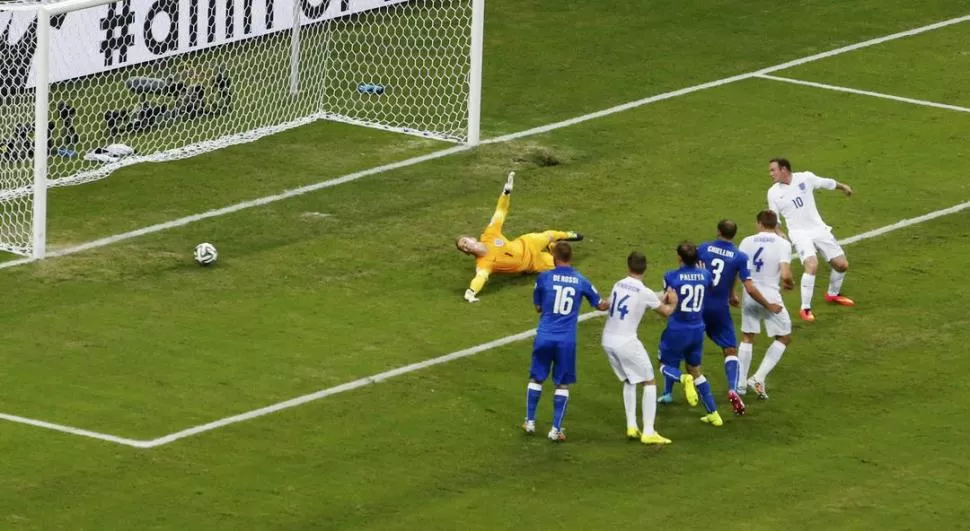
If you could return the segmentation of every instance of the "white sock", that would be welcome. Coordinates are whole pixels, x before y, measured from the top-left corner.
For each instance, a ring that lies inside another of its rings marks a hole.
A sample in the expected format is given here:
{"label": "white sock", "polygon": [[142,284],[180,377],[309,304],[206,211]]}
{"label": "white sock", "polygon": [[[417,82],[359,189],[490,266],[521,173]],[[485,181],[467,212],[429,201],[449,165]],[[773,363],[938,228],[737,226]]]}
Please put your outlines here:
{"label": "white sock", "polygon": [[657,389],[656,385],[644,385],[642,401],[642,408],[643,424],[642,433],[646,435],[653,435],[655,431],[654,425],[655,421],[657,402]]}
{"label": "white sock", "polygon": [[812,305],[812,298],[814,290],[815,279],[815,275],[811,275],[807,273],[803,273],[801,280],[801,309],[810,309]]}
{"label": "white sock", "polygon": [[767,377],[780,360],[786,348],[786,345],[776,340],[771,344],[767,350],[764,358],[755,375],[755,379],[763,383],[765,382]]}
{"label": "white sock", "polygon": [[753,345],[750,343],[743,343],[743,341],[738,348],[739,369],[738,376],[737,389],[746,386],[753,355]]}
{"label": "white sock", "polygon": [[835,296],[841,294],[841,289],[846,273],[844,272],[839,272],[833,269],[830,275],[830,279],[827,294],[831,296]]}
{"label": "white sock", "polygon": [[623,398],[625,409],[627,427],[637,427],[636,412],[636,404],[637,386],[628,382],[623,382]]}

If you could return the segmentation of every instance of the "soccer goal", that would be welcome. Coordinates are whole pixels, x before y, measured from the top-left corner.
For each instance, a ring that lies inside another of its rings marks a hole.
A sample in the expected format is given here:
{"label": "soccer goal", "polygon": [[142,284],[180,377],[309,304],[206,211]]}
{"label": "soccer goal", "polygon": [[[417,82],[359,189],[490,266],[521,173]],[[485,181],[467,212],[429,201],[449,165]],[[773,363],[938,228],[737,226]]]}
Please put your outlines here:
{"label": "soccer goal", "polygon": [[476,145],[479,140],[484,0],[14,0],[0,4],[0,250],[42,259],[46,246],[47,188],[96,181],[120,167],[139,162],[178,159],[253,140],[320,119],[332,120],[445,141]]}

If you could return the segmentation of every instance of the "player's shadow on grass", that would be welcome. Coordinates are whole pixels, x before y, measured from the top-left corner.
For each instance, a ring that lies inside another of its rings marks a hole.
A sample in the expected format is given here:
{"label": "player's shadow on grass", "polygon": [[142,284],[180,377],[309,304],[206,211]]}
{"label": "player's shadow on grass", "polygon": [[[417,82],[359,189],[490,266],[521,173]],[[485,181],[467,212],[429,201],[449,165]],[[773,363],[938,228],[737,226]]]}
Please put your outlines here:
{"label": "player's shadow on grass", "polygon": [[489,293],[497,293],[503,290],[514,288],[520,288],[524,286],[531,288],[536,283],[537,274],[522,274],[515,276],[505,276],[493,275],[482,291],[483,296]]}

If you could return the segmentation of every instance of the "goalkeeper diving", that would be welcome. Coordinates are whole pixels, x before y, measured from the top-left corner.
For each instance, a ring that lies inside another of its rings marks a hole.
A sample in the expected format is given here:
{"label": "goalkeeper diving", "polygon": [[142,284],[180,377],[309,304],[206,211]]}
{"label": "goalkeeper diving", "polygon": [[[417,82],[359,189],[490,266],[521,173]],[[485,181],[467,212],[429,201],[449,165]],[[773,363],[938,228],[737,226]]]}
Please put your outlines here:
{"label": "goalkeeper diving", "polygon": [[512,274],[525,273],[535,273],[553,269],[555,265],[550,250],[551,245],[558,241],[580,241],[584,237],[579,233],[553,230],[524,234],[510,241],[502,232],[503,225],[508,213],[515,172],[509,174],[491,221],[478,239],[468,235],[459,236],[456,240],[457,249],[476,258],[476,275],[465,292],[464,299],[472,303],[480,301],[477,297],[492,273]]}

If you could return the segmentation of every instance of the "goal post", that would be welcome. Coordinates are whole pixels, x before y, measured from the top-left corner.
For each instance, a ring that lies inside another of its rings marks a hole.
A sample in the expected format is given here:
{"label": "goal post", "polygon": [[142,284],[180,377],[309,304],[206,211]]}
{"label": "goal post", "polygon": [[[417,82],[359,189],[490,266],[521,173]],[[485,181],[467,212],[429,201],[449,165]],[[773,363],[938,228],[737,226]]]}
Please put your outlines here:
{"label": "goal post", "polygon": [[79,184],[101,179],[121,167],[140,162],[179,159],[246,142],[318,120],[331,120],[443,141],[478,145],[480,136],[485,0],[31,0],[15,0],[0,4],[0,40],[5,64],[0,65],[0,250],[42,259],[46,251],[47,190],[51,187]]}

